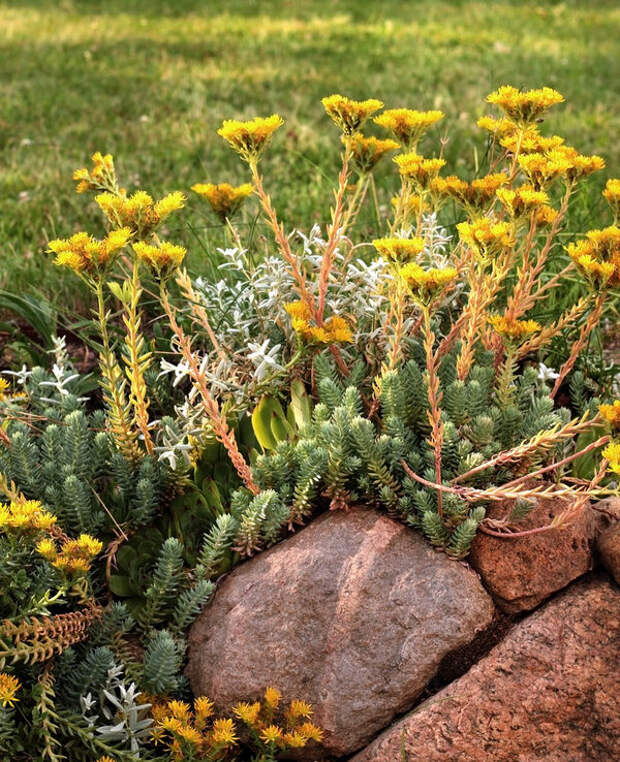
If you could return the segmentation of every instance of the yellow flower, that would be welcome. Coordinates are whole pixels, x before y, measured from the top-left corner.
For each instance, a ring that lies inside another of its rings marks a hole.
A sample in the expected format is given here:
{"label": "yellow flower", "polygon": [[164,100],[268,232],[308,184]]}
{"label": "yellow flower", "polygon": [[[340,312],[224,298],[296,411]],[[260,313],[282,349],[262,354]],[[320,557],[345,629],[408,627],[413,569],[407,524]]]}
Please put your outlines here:
{"label": "yellow flower", "polygon": [[456,269],[451,267],[441,268],[433,268],[425,269],[420,267],[417,263],[411,262],[402,267],[399,271],[399,275],[412,291],[423,303],[427,303],[433,299],[455,280],[458,274]]}
{"label": "yellow flower", "polygon": [[511,224],[488,217],[481,217],[472,221],[458,223],[457,228],[461,240],[481,256],[486,257],[495,256],[505,249],[510,247],[515,243]]}
{"label": "yellow flower", "polygon": [[115,760],[113,758],[106,755],[103,756],[98,758],[97,762],[115,762]]}
{"label": "yellow flower", "polygon": [[449,176],[445,178],[438,177],[431,181],[431,190],[442,195],[450,196],[467,208],[481,210],[485,208],[494,197],[497,190],[508,182],[507,174],[501,173],[494,173],[475,179],[470,184],[455,176]]}
{"label": "yellow flower", "polygon": [[234,745],[238,739],[235,732],[236,730],[233,719],[227,718],[225,719],[216,719],[213,724],[213,729],[211,735],[211,739],[214,744],[221,744],[227,746]]}
{"label": "yellow flower", "polygon": [[75,271],[89,274],[106,269],[114,259],[114,255],[126,245],[131,235],[129,228],[122,228],[111,232],[102,240],[98,240],[84,232],[76,233],[68,239],[55,239],[48,244],[48,252],[56,254],[55,264],[69,267]]}
{"label": "yellow flower", "polygon": [[306,722],[297,727],[297,732],[305,736],[308,740],[312,740],[320,743],[322,739],[324,734],[322,729],[310,722]]}
{"label": "yellow flower", "polygon": [[420,111],[403,108],[389,109],[373,119],[375,123],[389,131],[401,143],[408,148],[413,148],[428,129],[442,119],[445,115],[440,111],[436,110],[426,111]]}
{"label": "yellow flower", "polygon": [[556,135],[550,137],[542,136],[535,126],[529,126],[525,129],[518,129],[506,135],[500,139],[500,143],[509,153],[527,153],[538,152],[545,153],[561,146],[564,142],[564,138]]}
{"label": "yellow flower", "polygon": [[497,196],[512,217],[519,218],[529,214],[534,210],[543,205],[547,204],[549,200],[548,194],[542,190],[536,190],[532,185],[524,185],[515,189],[499,188],[496,193]]}
{"label": "yellow flower", "polygon": [[284,306],[287,313],[294,319],[310,320],[312,314],[309,306],[304,302],[298,301],[285,304]]}
{"label": "yellow flower", "polygon": [[277,708],[280,702],[282,695],[276,688],[272,687],[267,687],[265,691],[264,698],[267,705],[273,709]]}
{"label": "yellow flower", "polygon": [[489,116],[481,116],[477,122],[477,126],[494,134],[494,136],[500,136],[500,137],[514,133],[518,128],[517,124],[506,118],[495,119],[495,118]]}
{"label": "yellow flower", "polygon": [[17,678],[5,672],[0,672],[0,703],[4,707],[8,706],[13,707],[15,702],[18,701],[16,695],[21,686]]}
{"label": "yellow flower", "polygon": [[612,287],[620,287],[620,229],[616,225],[600,230],[592,230],[586,233],[586,238],[576,243],[570,243],[566,249],[569,255],[586,278],[596,285],[608,285]]}
{"label": "yellow flower", "polygon": [[50,562],[55,560],[57,556],[57,549],[55,544],[52,539],[47,538],[43,538],[36,546],[36,551]]}
{"label": "yellow flower", "polygon": [[203,742],[203,738],[200,732],[195,728],[190,725],[183,725],[176,731],[176,735],[185,742],[197,748],[201,746]]}
{"label": "yellow flower", "polygon": [[264,728],[260,733],[260,737],[264,743],[269,744],[275,744],[281,741],[283,736],[283,732],[281,728],[277,726],[272,724]]}
{"label": "yellow flower", "polygon": [[246,724],[250,726],[255,726],[258,722],[261,709],[261,703],[258,701],[251,704],[247,702],[240,702],[234,705],[232,708],[233,713]]}
{"label": "yellow flower", "polygon": [[308,739],[306,736],[299,732],[295,731],[296,732],[289,732],[285,733],[284,737],[284,741],[287,747],[292,748],[302,748],[306,746]]}
{"label": "yellow flower", "polygon": [[[382,140],[372,137],[365,137],[360,134],[354,134],[351,139],[351,145],[353,153],[353,160],[361,174],[366,174],[372,171],[377,164],[389,151],[396,150],[400,147],[396,141],[388,139]],[[343,135],[343,143],[348,139]]]}
{"label": "yellow flower", "polygon": [[399,168],[400,174],[404,177],[412,179],[417,186],[422,189],[427,188],[433,179],[437,177],[438,173],[445,164],[445,160],[438,158],[426,159],[414,151],[394,157],[394,161]]}
{"label": "yellow flower", "polygon": [[76,550],[89,558],[93,558],[100,553],[103,548],[103,543],[95,538],[87,534],[81,534],[76,542]]}
{"label": "yellow flower", "polygon": [[133,244],[133,248],[139,260],[145,263],[161,276],[167,275],[178,267],[184,259],[186,252],[184,247],[166,242],[161,242],[159,246],[150,245],[143,242],[137,242]]}
{"label": "yellow flower", "polygon": [[533,215],[537,227],[544,227],[552,224],[556,219],[559,213],[558,211],[547,205],[542,205],[536,209]]}
{"label": "yellow flower", "polygon": [[190,718],[190,708],[188,703],[176,700],[168,702],[168,710],[173,717],[183,722],[187,722]]}
{"label": "yellow flower", "polygon": [[200,729],[204,728],[206,721],[214,714],[214,703],[207,696],[202,696],[194,699],[195,725]]}
{"label": "yellow flower", "polygon": [[333,316],[325,320],[324,327],[328,335],[328,343],[345,343],[352,342],[352,333],[350,327],[344,318],[337,316]]}
{"label": "yellow flower", "polygon": [[246,198],[251,195],[253,191],[253,187],[250,183],[246,183],[239,186],[233,186],[228,183],[223,183],[215,185],[211,183],[203,184],[198,183],[193,185],[191,189],[206,199],[211,207],[214,213],[224,222],[232,217],[239,209]]}
{"label": "yellow flower", "polygon": [[610,470],[614,473],[620,475],[620,442],[611,442],[602,453],[603,457],[609,462]]}
{"label": "yellow flower", "polygon": [[386,238],[373,240],[373,245],[381,255],[386,259],[396,261],[410,260],[418,256],[424,250],[424,239],[417,237],[408,239],[402,238]]}
{"label": "yellow flower", "polygon": [[488,102],[501,108],[509,118],[520,123],[533,122],[537,120],[552,106],[564,101],[563,95],[548,87],[526,91],[521,91],[511,86],[502,86],[485,98]]}
{"label": "yellow flower", "polygon": [[537,322],[533,320],[519,320],[502,316],[496,315],[488,318],[488,322],[495,330],[498,334],[507,339],[517,339],[526,337],[541,330],[541,325]]}
{"label": "yellow flower", "polygon": [[26,533],[42,531],[48,531],[56,522],[57,518],[44,509],[39,501],[31,500],[17,500],[11,501],[9,505],[0,505],[0,529],[6,531],[13,530],[19,533]]}
{"label": "yellow flower", "polygon": [[217,133],[247,162],[253,162],[257,160],[269,142],[274,132],[285,123],[279,115],[274,114],[269,117],[257,117],[249,121],[225,120]]}
{"label": "yellow flower", "polygon": [[351,135],[358,131],[369,117],[384,106],[380,100],[372,99],[361,101],[353,100],[339,94],[335,94],[321,99],[326,112],[332,119],[345,135]]}
{"label": "yellow flower", "polygon": [[140,190],[129,196],[123,194],[105,192],[96,196],[95,200],[110,223],[115,227],[128,228],[133,235],[139,239],[144,239],[154,231],[170,214],[184,206],[185,196],[180,192],[174,192],[155,202],[148,192]]}
{"label": "yellow flower", "polygon": [[614,428],[620,428],[620,400],[616,400],[611,404],[604,404],[599,407],[599,411],[602,417]]}
{"label": "yellow flower", "polygon": [[614,178],[610,178],[607,182],[602,194],[609,204],[616,216],[620,213],[620,179]]}
{"label": "yellow flower", "polygon": [[286,713],[287,717],[293,720],[296,720],[303,717],[304,718],[309,719],[313,713],[311,705],[305,701],[299,700],[292,700]]}
{"label": "yellow flower", "polygon": [[115,187],[116,181],[114,162],[111,154],[102,155],[100,152],[96,152],[91,157],[93,164],[92,169],[83,168],[76,170],[73,174],[73,180],[77,182],[76,190],[79,194],[90,190],[103,190]]}
{"label": "yellow flower", "polygon": [[556,149],[546,154],[540,153],[534,153],[519,155],[518,162],[521,168],[528,178],[535,189],[541,189],[547,187],[556,179],[563,176],[568,177],[571,170],[575,167],[574,160],[565,153]]}
{"label": "yellow flower", "polygon": [[7,392],[10,388],[10,384],[4,378],[0,378],[0,402],[9,397]]}

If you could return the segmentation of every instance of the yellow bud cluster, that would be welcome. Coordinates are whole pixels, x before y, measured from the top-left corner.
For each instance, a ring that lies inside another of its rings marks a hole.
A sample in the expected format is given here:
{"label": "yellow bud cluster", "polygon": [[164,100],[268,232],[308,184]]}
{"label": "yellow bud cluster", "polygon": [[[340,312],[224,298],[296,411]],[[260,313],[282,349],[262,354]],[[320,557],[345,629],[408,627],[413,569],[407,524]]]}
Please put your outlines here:
{"label": "yellow bud cluster", "polygon": [[541,330],[541,325],[537,322],[533,320],[520,320],[504,316],[495,315],[488,318],[488,322],[500,336],[506,339],[512,340],[524,338]]}
{"label": "yellow bud cluster", "polygon": [[526,91],[522,91],[512,86],[503,86],[487,96],[486,101],[502,109],[509,118],[520,123],[527,123],[536,121],[552,106],[563,102],[564,98],[559,92],[547,87]]}
{"label": "yellow bud cluster", "polygon": [[395,157],[394,161],[397,165],[402,176],[411,179],[419,189],[424,189],[428,188],[434,178],[436,178],[439,172],[446,163],[444,159],[438,158],[427,159],[413,151]]}
{"label": "yellow bud cluster", "polygon": [[495,256],[504,250],[514,245],[513,229],[511,223],[502,221],[489,217],[481,217],[472,221],[458,223],[457,228],[461,240],[475,252],[484,257]]}
{"label": "yellow bud cluster", "polygon": [[353,100],[339,94],[335,94],[322,99],[322,103],[325,110],[328,115],[342,131],[344,135],[352,135],[360,129],[370,116],[382,108],[384,104],[380,100],[374,99],[369,99],[362,101]]}
{"label": "yellow bud cluster", "polygon": [[104,155],[100,152],[96,152],[92,156],[93,167],[89,170],[88,168],[81,168],[76,170],[73,174],[73,180],[77,182],[76,189],[78,193],[83,193],[88,191],[103,190],[114,188],[116,184],[116,178],[113,158],[111,154]]}
{"label": "yellow bud cluster", "polygon": [[117,253],[126,245],[131,236],[131,231],[127,226],[112,231],[102,240],[96,239],[84,232],[77,233],[67,239],[55,239],[48,244],[48,252],[56,254],[55,264],[68,267],[78,273],[92,274],[105,271],[113,262]]}
{"label": "yellow bud cluster", "polygon": [[406,238],[394,238],[373,239],[373,245],[377,250],[381,256],[388,260],[399,262],[404,262],[416,258],[424,249],[424,239],[417,237],[407,239]]}
{"label": "yellow bud cluster", "polygon": [[296,333],[306,341],[322,344],[347,343],[353,340],[351,328],[343,317],[332,316],[325,320],[322,326],[312,324],[312,314],[310,308],[303,302],[292,302],[285,305],[285,309],[291,318],[292,326]]}
{"label": "yellow bud cluster", "polygon": [[[383,140],[373,137],[365,137],[357,132],[351,138],[351,146],[353,154],[353,160],[360,173],[366,174],[372,171],[380,160],[389,152],[398,149],[399,145],[396,141],[388,139]],[[343,135],[343,143],[348,138]]]}
{"label": "yellow bud cluster", "polygon": [[164,241],[157,246],[141,242],[136,242],[133,246],[134,251],[139,260],[148,266],[161,277],[165,277],[178,268],[184,258],[187,250],[181,246],[172,244]]}
{"label": "yellow bud cluster", "polygon": [[586,238],[576,243],[570,243],[566,250],[584,276],[595,285],[601,286],[620,287],[620,229],[616,225],[600,230],[592,230],[586,233]]}
{"label": "yellow bud cluster", "polygon": [[444,117],[443,113],[437,110],[427,111],[420,111],[403,108],[389,109],[374,118],[374,122],[390,132],[396,140],[403,144],[407,148],[414,148],[420,139],[430,128]]}
{"label": "yellow bud cluster", "polygon": [[57,521],[56,517],[44,509],[41,503],[35,500],[13,500],[8,505],[0,503],[0,531],[7,533],[17,533],[22,534],[44,532],[49,530]]}
{"label": "yellow bud cluster", "polygon": [[36,546],[37,552],[49,561],[53,566],[69,576],[75,576],[83,574],[90,570],[91,562],[103,549],[103,543],[87,534],[82,534],[78,539],[65,541],[59,551],[54,541],[49,538],[42,539]]}
{"label": "yellow bud cluster", "polygon": [[167,195],[156,202],[147,192],[140,190],[129,196],[107,192],[96,195],[95,200],[111,225],[117,228],[128,228],[136,241],[144,239],[154,232],[174,211],[183,208],[185,201],[185,197],[182,193],[177,191]]}
{"label": "yellow bud cluster", "polygon": [[472,211],[476,210],[483,211],[493,199],[498,189],[508,183],[508,176],[504,173],[494,173],[475,179],[469,183],[455,176],[439,177],[432,180],[430,187],[434,193],[453,198],[462,205]]}
{"label": "yellow bud cluster", "polygon": [[249,121],[225,120],[217,133],[244,159],[249,162],[257,161],[259,157],[269,142],[274,132],[285,123],[279,115],[274,114],[269,117],[257,117]]}
{"label": "yellow bud cluster", "polygon": [[0,672],[0,704],[4,707],[13,707],[15,702],[19,699],[16,698],[17,693],[21,687],[19,680],[14,676],[5,672]]}
{"label": "yellow bud cluster", "polygon": [[208,183],[205,184],[199,183],[192,186],[192,190],[206,199],[214,213],[224,222],[228,219],[232,218],[239,209],[246,198],[252,194],[253,190],[253,186],[249,183],[243,184],[239,186],[233,186],[227,183],[216,184]]}
{"label": "yellow bud cluster", "polygon": [[456,269],[452,267],[440,268],[433,268],[425,269],[416,263],[410,262],[399,269],[399,276],[402,280],[411,290],[414,296],[424,304],[427,304],[438,296],[456,279],[458,274]]}

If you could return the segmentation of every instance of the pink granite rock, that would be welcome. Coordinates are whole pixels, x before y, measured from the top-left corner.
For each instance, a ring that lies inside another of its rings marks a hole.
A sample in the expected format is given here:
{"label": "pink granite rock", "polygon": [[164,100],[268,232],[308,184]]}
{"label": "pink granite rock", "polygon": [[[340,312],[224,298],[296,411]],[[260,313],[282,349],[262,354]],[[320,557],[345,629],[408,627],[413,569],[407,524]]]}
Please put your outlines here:
{"label": "pink granite rock", "polygon": [[617,710],[620,687],[617,658],[620,641],[620,594],[607,580],[594,578],[579,582],[514,627],[501,643],[462,677],[449,685],[379,736],[372,744],[353,758],[350,762],[398,762],[402,760],[432,762],[607,762],[620,758],[620,721]]}
{"label": "pink granite rock", "polygon": [[[468,560],[480,574],[485,585],[500,608],[509,613],[519,613],[534,608],[556,591],[560,590],[592,568],[592,552],[597,522],[590,508],[587,504],[571,524],[563,528],[513,539],[500,538],[479,532],[473,542]],[[569,502],[561,499],[539,499],[537,507],[516,525],[521,530],[544,526],[569,506]],[[510,512],[511,504],[508,500],[492,505],[487,515],[492,518],[504,517]]]}
{"label": "pink granite rock", "polygon": [[213,600],[196,621],[190,633],[188,674],[194,694],[212,697],[220,711],[228,709],[236,701],[257,698],[268,684],[280,688],[286,701],[296,697],[310,702],[315,710],[313,720],[326,731],[322,747],[302,750],[302,759],[319,760],[328,754],[343,755],[359,749],[399,714],[411,707],[446,655],[467,645],[493,619],[494,607],[474,571],[434,551],[417,533],[375,511],[359,509],[325,514],[297,534],[235,569],[221,584]]}

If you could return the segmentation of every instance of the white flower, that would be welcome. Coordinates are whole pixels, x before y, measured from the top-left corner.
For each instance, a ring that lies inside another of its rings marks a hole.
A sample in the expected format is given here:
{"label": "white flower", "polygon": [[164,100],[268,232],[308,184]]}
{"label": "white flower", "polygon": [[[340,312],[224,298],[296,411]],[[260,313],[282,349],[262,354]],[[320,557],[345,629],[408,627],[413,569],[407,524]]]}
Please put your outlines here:
{"label": "white flower", "polygon": [[538,380],[545,382],[552,381],[559,377],[559,373],[555,372],[553,368],[547,367],[542,361],[539,365],[538,374]]}
{"label": "white flower", "polygon": [[265,339],[262,344],[249,342],[247,347],[251,350],[247,358],[257,366],[255,371],[254,376],[257,381],[261,381],[267,374],[269,370],[275,370],[279,371],[283,370],[283,366],[278,363],[276,357],[282,345],[278,344],[269,349],[269,339]]}

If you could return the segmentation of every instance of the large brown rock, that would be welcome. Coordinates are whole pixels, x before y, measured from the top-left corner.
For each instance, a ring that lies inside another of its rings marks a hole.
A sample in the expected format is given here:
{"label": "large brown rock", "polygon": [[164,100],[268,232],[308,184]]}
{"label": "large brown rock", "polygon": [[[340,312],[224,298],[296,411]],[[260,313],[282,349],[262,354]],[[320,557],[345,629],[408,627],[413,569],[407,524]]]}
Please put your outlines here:
{"label": "large brown rock", "polygon": [[[479,532],[473,542],[468,560],[480,574],[485,585],[500,608],[509,613],[514,614],[533,609],[553,593],[560,590],[592,568],[592,552],[597,522],[587,503],[570,525],[540,533],[516,538],[505,537],[501,538]],[[538,499],[537,505],[526,517],[515,524],[520,531],[544,526],[570,506],[570,502],[560,499]],[[501,519],[510,513],[512,503],[507,500],[494,504],[488,511],[488,518]]]}
{"label": "large brown rock", "polygon": [[322,749],[304,750],[306,759],[320,759],[328,752],[339,756],[359,749],[398,714],[409,708],[435,673],[444,655],[470,644],[476,633],[490,625],[495,609],[473,570],[436,552],[414,531],[370,509],[324,514],[298,534],[239,567],[223,581],[212,601],[190,631],[188,675],[195,695],[209,695],[223,711],[236,701],[255,698],[270,684],[282,690],[285,699],[299,698],[313,703],[315,721],[326,731]]}
{"label": "large brown rock", "polygon": [[609,498],[596,504],[597,511],[602,520],[599,534],[597,538],[596,547],[601,562],[620,586],[620,498]]}
{"label": "large brown rock", "polygon": [[380,735],[371,745],[353,758],[350,762],[398,762],[402,760],[432,762],[607,762],[620,758],[620,722],[617,711],[620,683],[617,660],[620,622],[620,593],[606,580],[582,580],[514,627],[504,640],[466,674],[426,701],[411,714]]}

